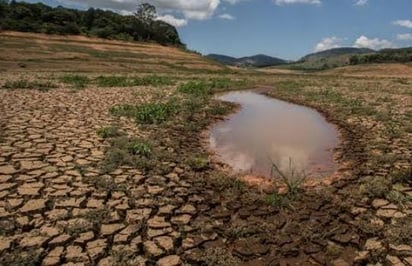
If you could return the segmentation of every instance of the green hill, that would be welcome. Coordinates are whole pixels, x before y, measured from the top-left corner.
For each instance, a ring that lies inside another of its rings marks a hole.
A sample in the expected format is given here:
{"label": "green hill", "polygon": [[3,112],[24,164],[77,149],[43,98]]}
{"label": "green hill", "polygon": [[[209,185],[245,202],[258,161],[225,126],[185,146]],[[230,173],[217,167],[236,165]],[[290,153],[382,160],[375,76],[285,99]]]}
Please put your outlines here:
{"label": "green hill", "polygon": [[237,58],[224,55],[216,54],[210,54],[206,56],[206,57],[222,64],[234,66],[245,67],[263,67],[279,65],[285,64],[288,62],[286,61],[278,58],[260,54],[252,56],[246,57]]}

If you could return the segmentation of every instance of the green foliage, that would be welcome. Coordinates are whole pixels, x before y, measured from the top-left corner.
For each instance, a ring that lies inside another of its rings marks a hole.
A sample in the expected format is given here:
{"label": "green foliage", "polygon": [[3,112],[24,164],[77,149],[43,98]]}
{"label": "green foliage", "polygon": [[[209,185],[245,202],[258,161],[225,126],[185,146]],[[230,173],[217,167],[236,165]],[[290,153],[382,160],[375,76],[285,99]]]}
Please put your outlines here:
{"label": "green foliage", "polygon": [[91,8],[87,11],[71,9],[60,6],[53,8],[40,3],[33,4],[20,1],[8,3],[3,1],[0,4],[0,29],[28,32],[34,32],[50,34],[60,34],[64,35],[71,34],[75,35],[80,34],[111,39],[143,41],[154,41],[163,44],[169,44],[183,46],[180,40],[177,30],[171,25],[165,22],[152,19],[157,16],[154,6],[147,4],[142,4],[137,12],[137,16],[133,15],[123,16],[115,12]]}
{"label": "green foliage", "polygon": [[126,87],[130,86],[130,82],[129,82],[127,77],[125,76],[99,76],[97,79],[98,86],[103,87]]}
{"label": "green foliage", "polygon": [[154,102],[136,106],[135,118],[137,123],[142,124],[159,124],[165,121],[172,115],[178,112],[178,106],[172,101],[164,103],[158,102]]}
{"label": "green foliage", "polygon": [[360,188],[360,192],[365,195],[371,198],[385,198],[387,194],[388,195],[392,188],[392,184],[390,179],[384,177],[378,176],[376,177],[368,177],[363,180],[361,185]]}
{"label": "green foliage", "polygon": [[81,75],[69,75],[69,74],[61,77],[61,80],[62,82],[70,85],[77,89],[85,88],[89,82],[89,78],[87,76]]}
{"label": "green foliage", "polygon": [[143,86],[153,86],[157,87],[170,85],[174,85],[175,83],[171,77],[163,76],[151,75],[140,77],[114,76],[100,76],[97,78],[97,82],[100,87],[122,87]]}
{"label": "green foliage", "polygon": [[211,84],[208,83],[203,81],[197,82],[191,81],[186,83],[182,84],[178,87],[178,92],[186,94],[190,94],[198,96],[202,96],[211,95],[212,93],[212,88]]}
{"label": "green foliage", "polygon": [[363,55],[355,55],[350,58],[350,64],[353,65],[361,64],[382,63],[404,63],[412,61],[412,48],[408,48],[394,49],[385,49],[380,51],[376,53],[367,54]]}
{"label": "green foliage", "polygon": [[103,127],[97,130],[97,134],[101,137],[107,139],[105,138],[110,138],[117,137],[123,135],[123,134],[119,129],[118,127],[113,126],[109,126],[107,127]]}
{"label": "green foliage", "polygon": [[109,113],[116,116],[121,116],[132,117],[135,115],[136,111],[136,110],[135,106],[124,104],[125,105],[120,105],[114,106],[109,109]]}
{"label": "green foliage", "polygon": [[48,81],[46,82],[30,81],[23,79],[22,80],[12,81],[6,81],[2,88],[7,89],[36,89],[40,91],[46,91],[52,88],[57,88],[57,85],[54,84]]}
{"label": "green foliage", "polygon": [[209,167],[209,159],[205,157],[201,156],[192,156],[188,161],[188,163],[193,170],[198,171],[203,171],[208,169]]}
{"label": "green foliage", "polygon": [[128,148],[129,152],[134,155],[140,155],[145,157],[149,157],[152,153],[152,145],[149,143],[143,140],[142,140],[137,139],[130,142]]}

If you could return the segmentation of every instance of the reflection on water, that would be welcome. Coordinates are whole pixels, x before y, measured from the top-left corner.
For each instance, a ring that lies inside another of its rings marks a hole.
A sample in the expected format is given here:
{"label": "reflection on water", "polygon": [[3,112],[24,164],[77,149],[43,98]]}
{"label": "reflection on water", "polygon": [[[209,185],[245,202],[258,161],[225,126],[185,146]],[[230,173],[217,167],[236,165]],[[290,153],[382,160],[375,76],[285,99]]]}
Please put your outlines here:
{"label": "reflection on water", "polygon": [[282,171],[286,172],[290,170],[290,162],[292,162],[292,167],[295,171],[318,176],[330,175],[334,172],[333,151],[338,142],[338,131],[322,117],[319,113],[312,109],[278,100],[250,91],[231,92],[219,97],[220,100],[241,104],[241,110],[224,121],[217,124],[211,129],[210,142],[212,148],[223,162],[231,166],[236,172],[247,173],[257,175],[270,176],[271,166],[270,160],[274,161]]}

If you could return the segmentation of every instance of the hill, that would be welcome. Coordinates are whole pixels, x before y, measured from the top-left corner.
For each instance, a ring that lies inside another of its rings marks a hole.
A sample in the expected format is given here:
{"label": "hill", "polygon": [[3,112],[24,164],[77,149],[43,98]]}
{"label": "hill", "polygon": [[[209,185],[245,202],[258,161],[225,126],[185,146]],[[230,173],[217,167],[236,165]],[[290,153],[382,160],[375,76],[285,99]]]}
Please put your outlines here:
{"label": "hill", "polygon": [[319,52],[306,55],[296,62],[291,63],[284,66],[285,68],[297,70],[323,70],[342,66],[349,65],[350,59],[353,55],[368,54],[376,52],[370,49],[364,48],[357,48],[347,47],[345,48],[336,48]]}
{"label": "hill", "polygon": [[11,1],[11,2],[0,0],[0,30],[4,30],[66,35],[82,35],[110,39],[133,41],[150,41],[170,45],[182,45],[176,28],[165,22],[156,20],[156,10],[153,6],[146,4],[136,5],[137,13],[133,16],[123,16],[114,12],[105,10],[91,8],[86,11],[66,8],[59,6],[55,8],[39,3],[34,4],[22,2]]}
{"label": "hill", "polygon": [[0,32],[0,72],[58,71],[71,72],[104,72],[119,73],[123,72],[156,73],[199,72],[223,71],[227,70],[224,66],[214,63],[195,53],[191,53],[178,47],[161,45],[156,43],[119,41],[70,35],[65,36],[15,32]]}
{"label": "hill", "polygon": [[308,62],[306,61],[325,59],[333,57],[345,55],[344,56],[350,55],[361,54],[374,53],[375,51],[371,49],[365,48],[361,48],[345,47],[343,48],[336,48],[318,52],[316,53],[309,54],[303,57],[298,61],[301,62]]}
{"label": "hill", "polygon": [[224,55],[216,54],[210,54],[206,56],[206,57],[222,64],[234,66],[245,67],[263,67],[279,65],[288,63],[287,62],[287,61],[278,58],[260,54],[252,56],[246,57],[237,58]]}
{"label": "hill", "polygon": [[351,65],[363,64],[378,63],[401,63],[412,62],[412,47],[406,47],[408,48],[390,49],[384,49],[379,51],[375,53],[362,55],[355,55],[351,56],[350,61]]}

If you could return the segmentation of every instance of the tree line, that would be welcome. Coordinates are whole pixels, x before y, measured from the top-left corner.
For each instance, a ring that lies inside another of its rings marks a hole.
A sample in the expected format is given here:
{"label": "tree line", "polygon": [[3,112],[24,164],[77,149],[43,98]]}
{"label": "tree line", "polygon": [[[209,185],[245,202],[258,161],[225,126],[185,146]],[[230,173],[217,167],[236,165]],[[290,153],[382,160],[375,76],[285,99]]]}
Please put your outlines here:
{"label": "tree line", "polygon": [[385,49],[380,51],[376,53],[360,55],[354,55],[350,57],[350,64],[353,65],[361,64],[380,63],[401,63],[412,62],[412,47],[407,48],[395,49]]}
{"label": "tree line", "polygon": [[41,3],[29,3],[4,0],[0,0],[0,30],[8,30],[26,32],[32,32],[49,34],[72,35],[82,35],[110,39],[134,41],[153,41],[162,44],[183,46],[176,28],[165,22],[156,20],[156,11],[155,7],[149,4],[142,4],[138,6],[135,14],[124,16],[114,12],[105,10],[91,8],[85,11],[81,10],[71,9],[60,6],[53,8]]}

